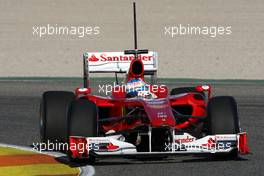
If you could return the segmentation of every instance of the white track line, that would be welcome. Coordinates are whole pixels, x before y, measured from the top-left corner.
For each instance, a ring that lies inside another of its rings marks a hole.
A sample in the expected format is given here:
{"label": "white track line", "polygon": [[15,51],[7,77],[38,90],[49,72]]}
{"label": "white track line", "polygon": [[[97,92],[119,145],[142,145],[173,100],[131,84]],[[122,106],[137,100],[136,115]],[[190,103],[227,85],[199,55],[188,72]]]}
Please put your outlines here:
{"label": "white track line", "polygon": [[[64,154],[59,152],[43,151],[42,152],[35,150],[31,147],[21,146],[9,144],[0,143],[0,147],[7,147],[21,150],[33,152],[41,154],[44,154],[55,157],[62,157],[67,155]],[[79,166],[80,172],[79,176],[91,176],[95,175],[95,170],[93,166],[89,165],[80,167]]]}

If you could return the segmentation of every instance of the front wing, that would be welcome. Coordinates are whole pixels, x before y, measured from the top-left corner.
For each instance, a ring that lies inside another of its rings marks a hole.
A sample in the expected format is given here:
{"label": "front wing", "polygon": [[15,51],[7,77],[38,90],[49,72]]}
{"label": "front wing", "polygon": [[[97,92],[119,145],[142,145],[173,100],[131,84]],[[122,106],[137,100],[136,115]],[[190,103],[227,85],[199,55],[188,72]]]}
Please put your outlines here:
{"label": "front wing", "polygon": [[182,134],[184,135],[173,135],[173,142],[168,144],[164,144],[164,150],[161,152],[152,151],[151,146],[149,146],[149,152],[138,152],[135,145],[127,142],[124,142],[122,136],[118,135],[107,137],[90,137],[70,136],[70,152],[73,158],[87,158],[91,155],[98,157],[116,156],[125,157],[134,156],[167,155],[174,155],[191,154],[189,155],[198,154],[204,154],[225,153],[229,153],[235,150],[236,151],[243,155],[249,153],[249,149],[247,145],[247,137],[246,133],[233,134],[229,134],[209,135],[202,138],[197,139],[187,133]]}

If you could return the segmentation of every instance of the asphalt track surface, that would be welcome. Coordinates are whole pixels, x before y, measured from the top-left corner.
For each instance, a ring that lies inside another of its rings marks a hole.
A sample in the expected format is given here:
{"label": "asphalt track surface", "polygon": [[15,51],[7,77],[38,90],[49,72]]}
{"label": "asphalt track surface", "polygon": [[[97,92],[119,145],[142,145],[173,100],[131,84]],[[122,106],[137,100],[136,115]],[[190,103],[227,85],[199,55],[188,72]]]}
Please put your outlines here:
{"label": "asphalt track surface", "polygon": [[[176,157],[163,160],[145,160],[141,161],[137,160],[119,159],[107,159],[101,160],[94,166],[96,175],[159,175],[201,175],[206,176],[229,175],[263,175],[264,171],[264,156],[263,152],[264,140],[264,118],[262,117],[264,113],[264,84],[228,82],[216,83],[212,84],[214,91],[214,95],[233,95],[236,99],[238,103],[238,108],[240,117],[241,127],[247,131],[249,136],[249,145],[253,154],[244,157],[239,160],[231,160],[227,161],[219,160],[211,160],[206,158],[188,157]],[[29,146],[34,142],[39,142],[38,116],[38,111],[41,92],[49,90],[74,90],[74,88],[81,85],[81,82],[77,80],[73,81],[0,81],[0,142],[5,143],[18,145]],[[171,87],[191,85],[188,83],[182,83],[170,82],[167,86]],[[98,87],[98,83],[94,88]]]}

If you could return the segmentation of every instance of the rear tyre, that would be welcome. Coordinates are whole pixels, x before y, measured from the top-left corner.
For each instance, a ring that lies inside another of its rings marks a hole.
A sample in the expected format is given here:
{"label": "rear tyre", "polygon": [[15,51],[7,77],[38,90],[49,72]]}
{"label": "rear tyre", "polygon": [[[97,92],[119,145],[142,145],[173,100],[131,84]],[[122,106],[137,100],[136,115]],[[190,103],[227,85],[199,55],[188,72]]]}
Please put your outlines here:
{"label": "rear tyre", "polygon": [[[86,99],[79,99],[73,101],[69,110],[68,119],[68,136],[75,136],[92,137],[96,137],[97,135],[97,107],[95,103]],[[73,158],[71,153],[69,150],[68,155],[70,161],[75,162],[89,162],[91,163],[95,161],[95,157],[91,156],[88,157],[90,158],[86,159]]]}
{"label": "rear tyre", "polygon": [[41,101],[40,110],[40,134],[41,142],[46,143],[50,142],[55,143],[65,143],[67,140],[67,115],[68,109],[71,103],[75,96],[72,92],[60,91],[48,91],[43,93]]}
{"label": "rear tyre", "polygon": [[[214,97],[209,101],[208,106],[208,133],[209,135],[220,134],[236,134],[240,132],[239,121],[237,109],[237,104],[234,98],[229,96],[221,96],[217,97]],[[238,152],[239,151],[235,150],[231,152],[231,153],[223,155],[218,154],[213,156],[216,159],[234,159],[238,158]]]}

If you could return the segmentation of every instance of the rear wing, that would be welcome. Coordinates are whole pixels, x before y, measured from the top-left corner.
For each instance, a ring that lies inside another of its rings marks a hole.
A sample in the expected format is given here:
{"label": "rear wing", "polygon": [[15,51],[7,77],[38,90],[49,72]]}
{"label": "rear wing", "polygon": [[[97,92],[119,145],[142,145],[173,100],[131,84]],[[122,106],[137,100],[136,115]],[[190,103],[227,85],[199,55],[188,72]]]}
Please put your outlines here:
{"label": "rear wing", "polygon": [[[124,54],[124,52],[87,52],[83,54],[84,76],[84,87],[88,87],[89,79],[89,74],[92,73],[127,73],[129,69],[131,60],[132,60],[136,57],[132,54]],[[144,75],[151,75],[151,79],[156,79],[157,72],[158,66],[158,57],[157,52],[150,51],[146,54],[140,54],[138,55],[138,59],[142,60],[142,61],[144,65]]]}

